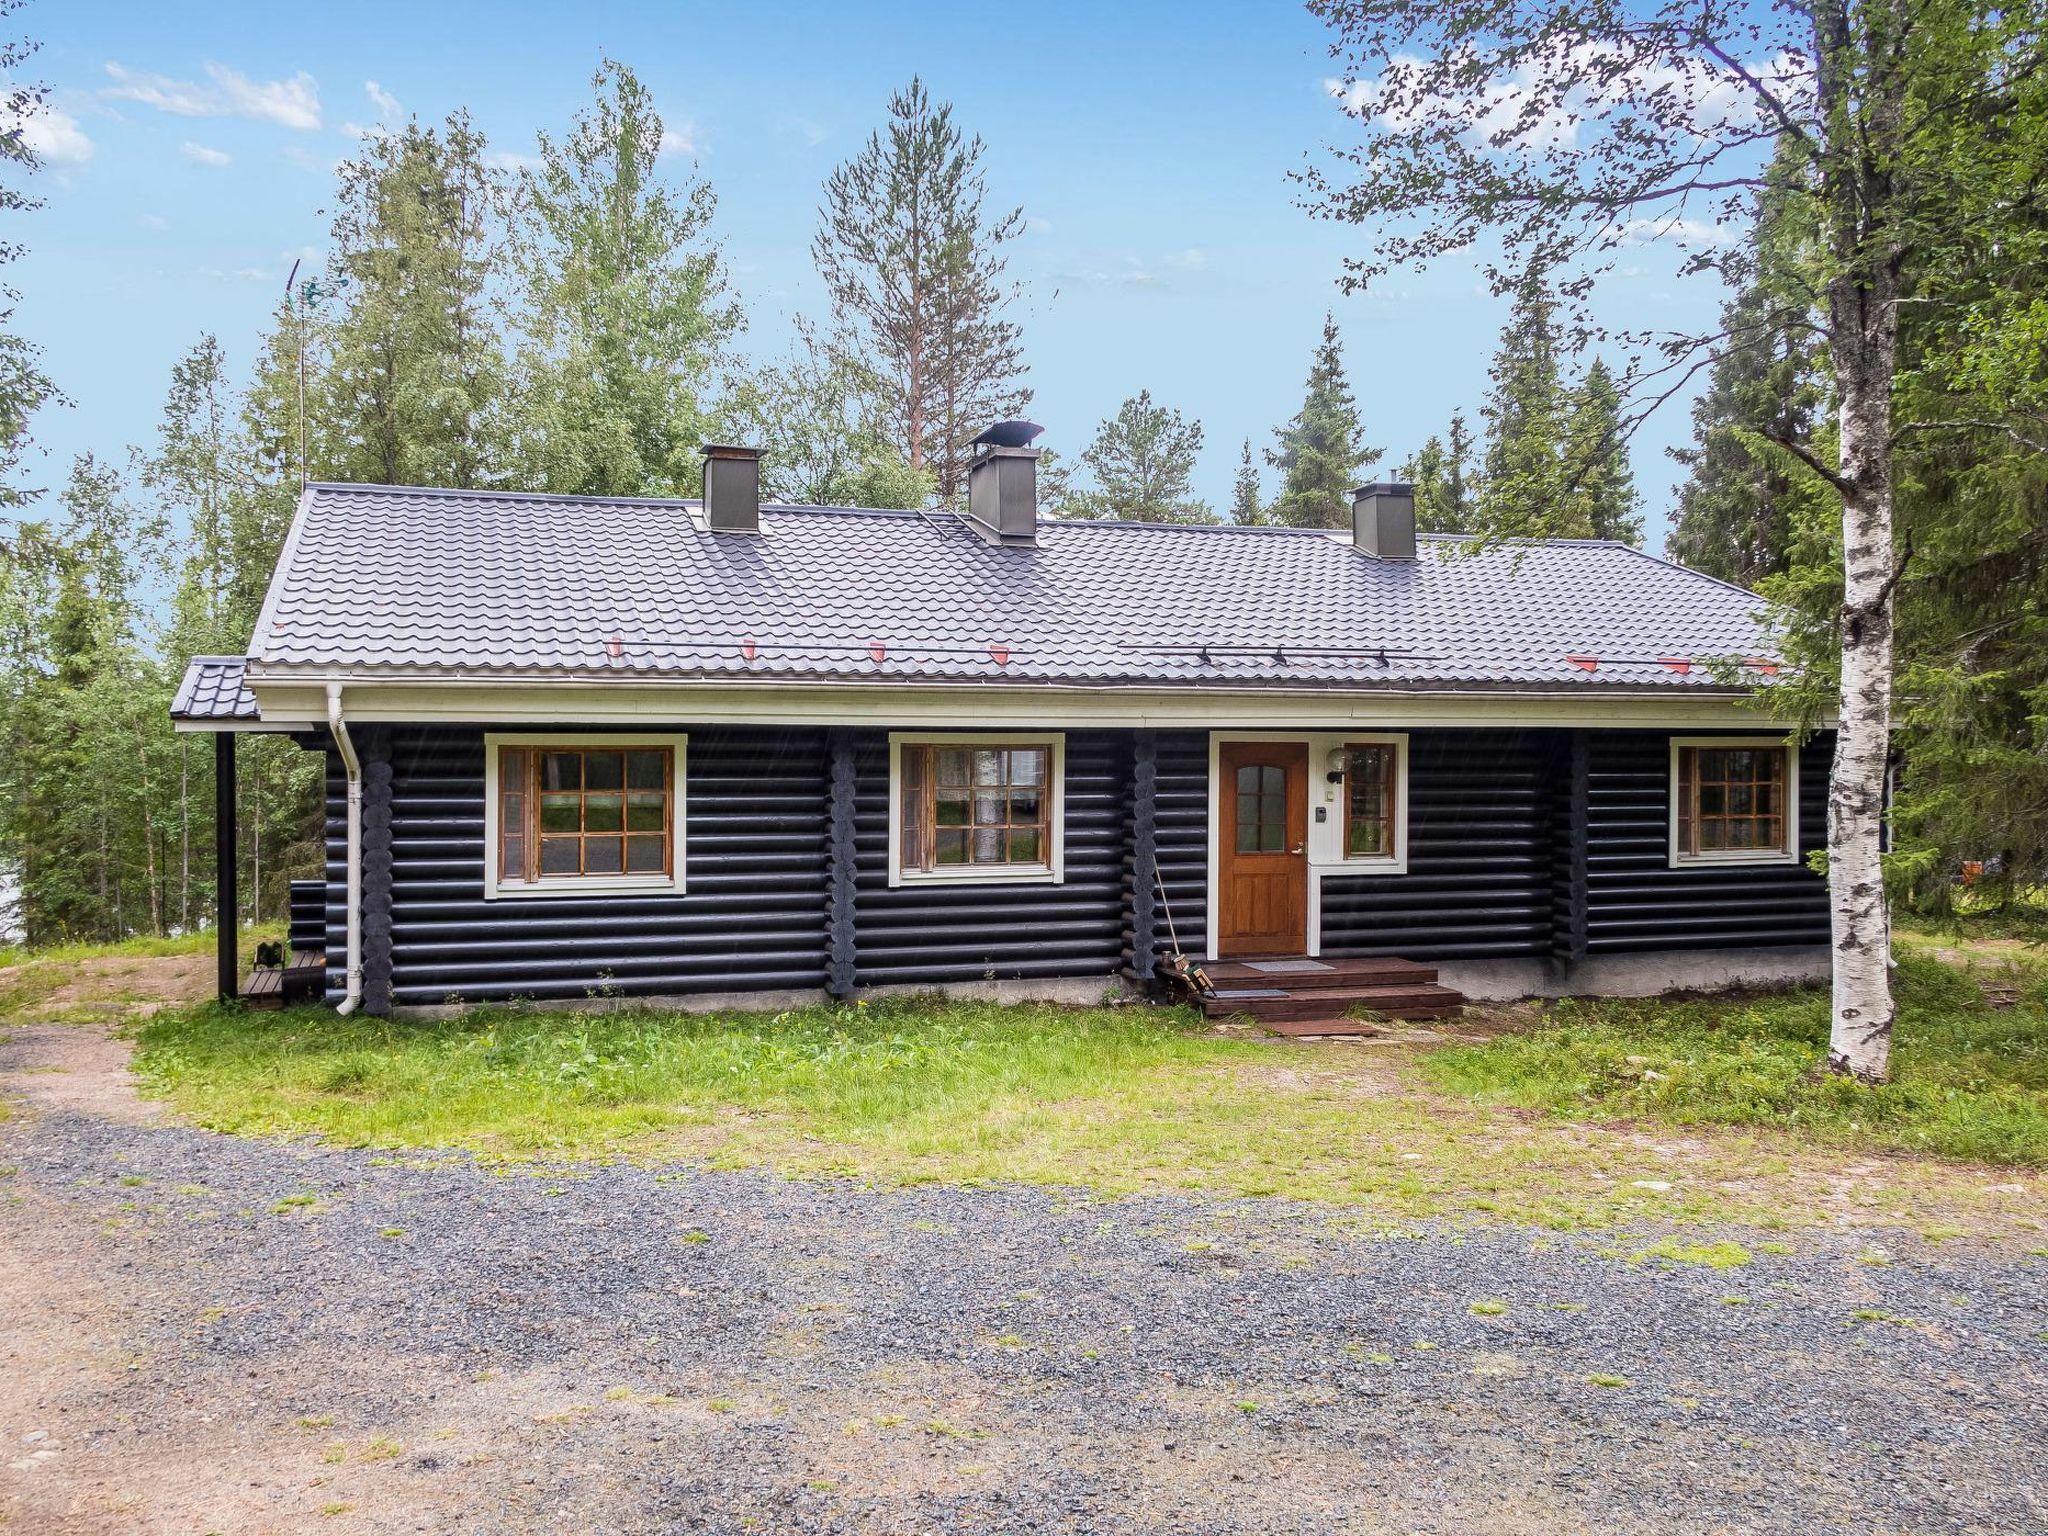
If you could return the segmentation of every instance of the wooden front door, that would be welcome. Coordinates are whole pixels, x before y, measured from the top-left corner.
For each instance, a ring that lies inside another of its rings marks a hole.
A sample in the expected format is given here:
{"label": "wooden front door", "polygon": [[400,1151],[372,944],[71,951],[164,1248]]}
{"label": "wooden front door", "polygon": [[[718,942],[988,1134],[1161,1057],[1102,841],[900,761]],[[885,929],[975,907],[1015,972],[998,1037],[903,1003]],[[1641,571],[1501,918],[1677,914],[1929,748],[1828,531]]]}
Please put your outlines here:
{"label": "wooden front door", "polygon": [[1308,747],[1299,743],[1225,742],[1219,748],[1221,811],[1217,930],[1219,955],[1301,955],[1306,949]]}

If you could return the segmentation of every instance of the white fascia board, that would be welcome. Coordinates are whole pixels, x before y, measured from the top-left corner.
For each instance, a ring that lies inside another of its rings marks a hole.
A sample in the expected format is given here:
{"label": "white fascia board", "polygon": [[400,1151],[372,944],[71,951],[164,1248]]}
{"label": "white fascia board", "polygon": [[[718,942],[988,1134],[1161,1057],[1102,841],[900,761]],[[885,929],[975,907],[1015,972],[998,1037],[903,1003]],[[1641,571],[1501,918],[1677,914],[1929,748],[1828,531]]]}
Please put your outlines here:
{"label": "white fascia board", "polygon": [[[1743,692],[1589,694],[1570,690],[1411,690],[1129,689],[1061,685],[697,682],[635,680],[546,682],[436,678],[397,680],[356,675],[334,678],[347,684],[351,718],[402,723],[555,723],[645,725],[659,721],[717,724],[831,725],[869,721],[901,727],[1005,729],[1144,728],[1398,729],[1426,725],[1458,725],[1478,728],[1769,729]],[[248,682],[266,718],[315,717],[328,677],[271,674]]]}

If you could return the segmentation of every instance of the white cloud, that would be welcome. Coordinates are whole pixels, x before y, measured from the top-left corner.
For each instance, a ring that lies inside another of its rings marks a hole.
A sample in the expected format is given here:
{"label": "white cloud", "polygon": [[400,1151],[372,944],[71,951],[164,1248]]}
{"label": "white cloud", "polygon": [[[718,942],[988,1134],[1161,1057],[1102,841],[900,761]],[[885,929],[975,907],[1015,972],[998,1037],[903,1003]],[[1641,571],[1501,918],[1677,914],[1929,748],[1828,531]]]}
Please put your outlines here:
{"label": "white cloud", "polygon": [[288,80],[256,81],[226,66],[209,62],[205,67],[207,82],[187,81],[131,69],[113,60],[104,66],[114,84],[104,93],[114,98],[138,102],[175,115],[194,117],[241,117],[303,131],[318,129],[322,121],[316,81],[302,70]]}
{"label": "white cloud", "polygon": [[658,151],[661,156],[688,156],[697,153],[696,131],[693,124],[684,121],[680,126],[665,127]]}
{"label": "white cloud", "polygon": [[538,169],[542,163],[540,156],[507,150],[489,151],[485,157],[485,163],[502,171],[513,172]]}
{"label": "white cloud", "polygon": [[180,151],[186,158],[198,164],[210,167],[221,167],[231,163],[232,157],[227,153],[208,146],[188,140],[181,144]]}
{"label": "white cloud", "polygon": [[1054,226],[1051,220],[1035,216],[1027,216],[1023,227],[1025,234],[1038,235],[1047,235],[1053,232]]}
{"label": "white cloud", "polygon": [[[1727,129],[1754,125],[1761,109],[1749,84],[1732,72],[1700,63],[1623,61],[1600,45],[1588,44],[1528,54],[1510,70],[1493,75],[1471,104],[1462,127],[1466,137],[1483,142],[1500,135],[1518,151],[1538,153],[1576,145],[1581,123],[1615,113],[1643,110],[1643,103],[1656,102],[1657,118],[1705,140]],[[1392,57],[1376,79],[1324,79],[1323,88],[1348,114],[1399,131],[1442,121],[1443,104],[1421,88],[1444,61],[1403,54]],[[1788,57],[1746,63],[1744,70],[1796,105],[1810,79],[1806,67]],[[1577,81],[1568,91],[1558,89],[1565,80]]]}
{"label": "white cloud", "polygon": [[1667,240],[1682,245],[1726,246],[1736,239],[1736,231],[1706,221],[1680,216],[1651,218],[1635,218],[1611,226],[1604,232],[1608,243],[1622,247],[1647,245]]}
{"label": "white cloud", "polygon": [[1206,251],[1200,248],[1190,247],[1180,252],[1171,254],[1164,258],[1165,264],[1183,270],[1200,270],[1208,265],[1208,256]]}
{"label": "white cloud", "polygon": [[71,116],[46,101],[36,105],[26,115],[0,114],[0,127],[19,130],[23,144],[41,160],[54,167],[75,167],[84,165],[92,156],[95,146]]}
{"label": "white cloud", "polygon": [[170,229],[170,222],[162,216],[151,213],[138,214],[138,223],[144,228],[160,231]]}
{"label": "white cloud", "polygon": [[367,80],[364,86],[366,95],[377,112],[380,118],[402,117],[405,113],[401,103],[375,80]]}

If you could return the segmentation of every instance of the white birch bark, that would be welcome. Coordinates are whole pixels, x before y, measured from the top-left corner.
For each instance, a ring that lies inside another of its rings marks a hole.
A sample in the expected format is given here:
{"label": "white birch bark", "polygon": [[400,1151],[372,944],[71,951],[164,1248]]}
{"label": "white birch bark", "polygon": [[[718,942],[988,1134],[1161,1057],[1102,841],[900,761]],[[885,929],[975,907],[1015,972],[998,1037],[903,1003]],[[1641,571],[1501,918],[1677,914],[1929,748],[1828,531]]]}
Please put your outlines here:
{"label": "white birch bark", "polygon": [[1829,791],[1828,854],[1833,958],[1829,1068],[1868,1082],[1885,1081],[1896,1009],[1891,990],[1889,921],[1883,881],[1881,837],[1891,714],[1894,596],[1898,573],[1893,538],[1892,406],[1902,265],[1893,156],[1904,109],[1903,81],[1884,43],[1904,35],[1900,0],[1871,0],[1854,11],[1846,0],[1825,0],[1814,10],[1818,86],[1831,151],[1822,169],[1833,274],[1828,286],[1830,342],[1839,393],[1839,490],[1843,504],[1844,589],[1837,745]]}

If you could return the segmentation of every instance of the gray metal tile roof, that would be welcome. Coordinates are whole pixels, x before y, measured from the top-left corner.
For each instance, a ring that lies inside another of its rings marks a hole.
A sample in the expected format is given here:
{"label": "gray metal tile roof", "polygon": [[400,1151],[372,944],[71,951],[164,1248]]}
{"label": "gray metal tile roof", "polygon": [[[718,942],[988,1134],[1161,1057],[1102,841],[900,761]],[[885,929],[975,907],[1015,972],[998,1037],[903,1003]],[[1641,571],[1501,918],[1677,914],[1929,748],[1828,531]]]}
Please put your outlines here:
{"label": "gray metal tile roof", "polygon": [[1426,539],[1415,563],[1362,557],[1344,538],[1314,530],[1045,522],[1038,548],[994,548],[953,517],[850,509],[764,506],[760,536],[712,534],[697,526],[697,504],[319,484],[305,496],[250,649],[252,666],[267,675],[314,669],[507,675],[540,674],[1299,686],[1713,686],[1705,661],[1758,652],[1760,598],[1614,543],[1554,541],[1468,554],[1454,541]]}
{"label": "gray metal tile roof", "polygon": [[170,713],[172,720],[196,722],[221,721],[256,721],[259,717],[257,703],[245,684],[245,658],[241,656],[196,656],[189,662],[175,694]]}

